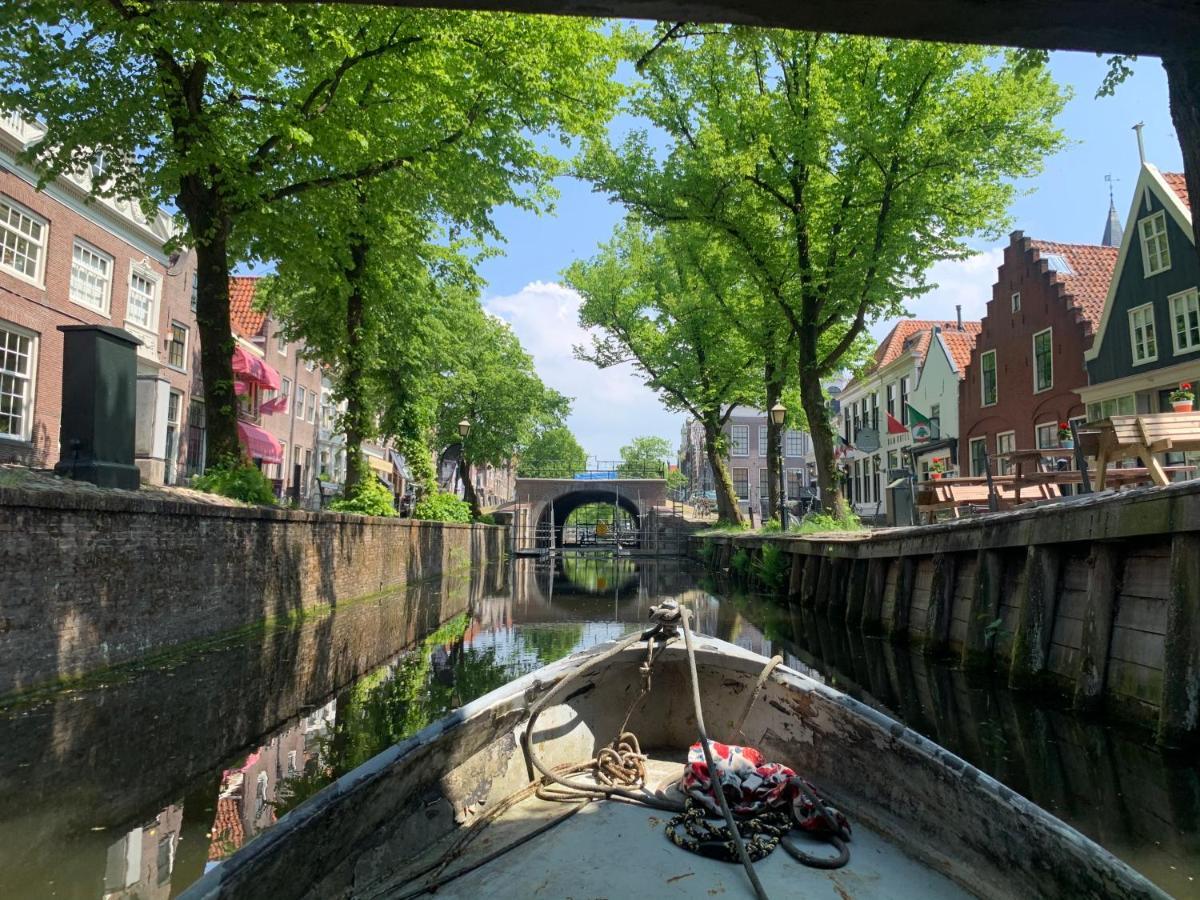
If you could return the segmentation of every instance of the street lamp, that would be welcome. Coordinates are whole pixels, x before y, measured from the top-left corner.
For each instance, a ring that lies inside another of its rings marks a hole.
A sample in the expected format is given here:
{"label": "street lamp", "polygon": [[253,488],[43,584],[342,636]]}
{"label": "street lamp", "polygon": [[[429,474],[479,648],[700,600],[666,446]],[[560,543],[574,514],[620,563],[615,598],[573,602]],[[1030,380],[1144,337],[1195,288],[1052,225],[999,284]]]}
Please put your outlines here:
{"label": "street lamp", "polygon": [[778,498],[780,515],[781,530],[787,531],[788,526],[788,515],[786,503],[786,489],[784,459],[784,433],[783,426],[786,416],[787,410],[781,402],[777,402],[769,411],[771,421],[778,429],[778,451],[779,473]]}
{"label": "street lamp", "polygon": [[471,429],[471,422],[464,418],[458,422],[457,427],[458,432],[460,436],[464,441],[467,437]]}

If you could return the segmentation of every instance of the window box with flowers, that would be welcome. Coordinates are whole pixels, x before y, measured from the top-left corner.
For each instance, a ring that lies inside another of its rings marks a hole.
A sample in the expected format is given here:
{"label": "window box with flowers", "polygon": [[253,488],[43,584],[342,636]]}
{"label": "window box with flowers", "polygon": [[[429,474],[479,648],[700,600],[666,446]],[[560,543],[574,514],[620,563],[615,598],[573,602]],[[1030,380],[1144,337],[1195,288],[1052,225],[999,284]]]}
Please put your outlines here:
{"label": "window box with flowers", "polygon": [[1059,448],[1070,449],[1074,448],[1074,437],[1068,422],[1059,422],[1058,433]]}
{"label": "window box with flowers", "polygon": [[1194,394],[1190,383],[1185,382],[1180,384],[1176,390],[1172,391],[1169,397],[1175,412],[1189,412],[1193,411],[1194,405]]}

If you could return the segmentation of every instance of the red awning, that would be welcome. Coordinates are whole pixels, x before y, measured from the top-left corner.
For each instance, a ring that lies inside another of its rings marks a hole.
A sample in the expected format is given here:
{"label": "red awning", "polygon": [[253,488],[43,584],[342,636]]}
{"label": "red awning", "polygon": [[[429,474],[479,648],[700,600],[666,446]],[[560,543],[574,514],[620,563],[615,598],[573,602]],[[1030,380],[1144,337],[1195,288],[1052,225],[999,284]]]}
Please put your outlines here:
{"label": "red awning", "polygon": [[252,460],[260,460],[265,463],[282,463],[282,447],[276,438],[262,428],[247,422],[239,421],[238,426],[239,439]]}
{"label": "red awning", "polygon": [[234,374],[248,381],[257,383],[270,390],[279,390],[281,383],[279,374],[275,369],[238,345],[233,352],[232,367]]}

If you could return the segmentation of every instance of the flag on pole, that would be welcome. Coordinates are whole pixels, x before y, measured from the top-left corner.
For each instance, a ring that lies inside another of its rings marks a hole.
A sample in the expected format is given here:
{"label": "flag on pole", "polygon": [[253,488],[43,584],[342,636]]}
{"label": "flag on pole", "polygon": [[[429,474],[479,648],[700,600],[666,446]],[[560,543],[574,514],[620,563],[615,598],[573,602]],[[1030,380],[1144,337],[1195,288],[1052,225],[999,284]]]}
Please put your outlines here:
{"label": "flag on pole", "polygon": [[887,430],[888,434],[902,434],[908,431],[906,427],[890,413],[887,413]]}
{"label": "flag on pole", "polygon": [[930,419],[918,411],[910,404],[906,404],[911,431],[914,442],[921,443],[929,441],[932,435],[932,424]]}
{"label": "flag on pole", "polygon": [[846,456],[851,449],[855,449],[846,439],[846,438],[839,434],[837,445],[834,454],[835,459]]}

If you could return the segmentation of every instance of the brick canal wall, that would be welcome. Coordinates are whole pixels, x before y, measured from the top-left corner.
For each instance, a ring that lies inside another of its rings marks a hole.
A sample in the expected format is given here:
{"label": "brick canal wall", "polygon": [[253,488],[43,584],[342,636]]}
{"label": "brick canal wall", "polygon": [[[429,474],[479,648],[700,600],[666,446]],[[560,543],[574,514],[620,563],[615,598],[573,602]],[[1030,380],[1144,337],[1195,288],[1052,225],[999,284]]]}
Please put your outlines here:
{"label": "brick canal wall", "polygon": [[150,497],[126,491],[54,491],[0,487],[0,698],[270,620],[333,607],[342,602],[386,592],[436,575],[477,566],[503,558],[505,529],[493,526],[437,523],[251,507],[214,505]]}
{"label": "brick canal wall", "polygon": [[718,569],[731,567],[740,550],[761,561],[764,545],[773,544],[786,554],[786,575],[781,590],[789,602],[857,632],[921,646],[927,654],[959,658],[966,667],[998,671],[1017,689],[1050,688],[1065,694],[1079,711],[1103,709],[1119,717],[1153,724],[1161,743],[1171,745],[1200,739],[1200,481],[1089,497],[1031,509],[921,527],[884,529],[862,535],[811,537],[738,535],[692,538],[690,552]]}

